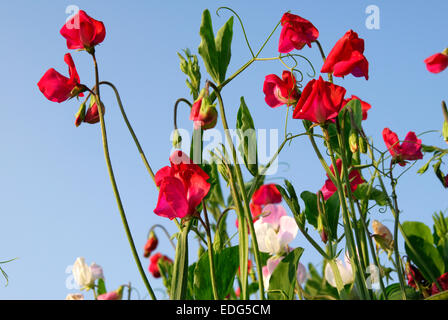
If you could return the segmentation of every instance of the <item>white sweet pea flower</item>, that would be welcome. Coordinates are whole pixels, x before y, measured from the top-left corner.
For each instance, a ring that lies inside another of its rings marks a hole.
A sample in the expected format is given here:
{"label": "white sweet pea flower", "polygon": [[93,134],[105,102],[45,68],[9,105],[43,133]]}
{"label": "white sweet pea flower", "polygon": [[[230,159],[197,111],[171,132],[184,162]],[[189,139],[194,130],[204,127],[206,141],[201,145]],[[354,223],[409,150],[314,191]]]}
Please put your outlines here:
{"label": "white sweet pea flower", "polygon": [[85,259],[82,257],[78,257],[75,262],[73,266],[72,272],[74,279],[81,289],[89,290],[93,285],[95,280],[92,272],[90,267],[85,263]]}
{"label": "white sweet pea flower", "polygon": [[[344,285],[352,283],[354,281],[354,277],[352,267],[349,259],[346,255],[345,258],[345,264],[343,263],[341,259],[335,259],[336,264],[339,270],[339,271],[343,284]],[[325,278],[327,281],[331,286],[336,288],[336,282],[334,274],[332,269],[329,263],[327,263],[325,270]]]}
{"label": "white sweet pea flower", "polygon": [[274,255],[278,255],[288,251],[288,245],[296,236],[298,231],[298,227],[294,219],[288,216],[284,208],[280,205],[270,204],[263,208],[262,218],[256,221],[254,225],[256,235],[260,251]]}

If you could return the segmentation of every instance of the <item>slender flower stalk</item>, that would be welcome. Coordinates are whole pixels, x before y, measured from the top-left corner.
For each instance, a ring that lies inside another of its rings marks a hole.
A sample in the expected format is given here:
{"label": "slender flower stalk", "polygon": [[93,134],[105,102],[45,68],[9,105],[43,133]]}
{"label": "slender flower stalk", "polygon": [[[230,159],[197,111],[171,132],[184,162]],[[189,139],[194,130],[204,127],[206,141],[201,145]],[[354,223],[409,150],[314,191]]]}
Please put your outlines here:
{"label": "slender flower stalk", "polygon": [[219,299],[217,288],[215,269],[214,258],[214,253],[212,241],[211,236],[210,227],[206,205],[204,201],[202,201],[205,222],[200,219],[203,224],[206,231],[208,249],[208,253],[210,268],[210,275],[212,286],[213,295],[215,300]]}
{"label": "slender flower stalk", "polygon": [[103,111],[101,107],[102,103],[100,97],[99,75],[98,66],[95,55],[93,52],[92,56],[94,64],[95,70],[95,76],[96,82],[95,91],[95,95],[97,99],[100,106],[98,109],[100,119],[103,147],[107,166],[113,190],[115,196],[122,221],[133,256],[140,274],[145,285],[152,299],[156,301],[156,297],[152,288],[147,278],[138,256],[138,255],[132,236],[127,220],[118,189],[112,167],[108,146],[107,136]]}
{"label": "slender flower stalk", "polygon": [[128,119],[126,114],[122,103],[121,98],[117,89],[111,82],[106,81],[102,81],[98,83],[101,85],[102,84],[107,85],[112,88],[116,96],[117,102],[124,120],[131,135],[140,154],[146,168],[149,174],[154,182],[155,184],[155,175],[147,159],[145,154],[135,133]]}
{"label": "slender flower stalk", "polygon": [[[244,205],[243,207],[245,219],[248,223],[251,234],[253,247],[257,268],[260,296],[261,300],[264,300],[264,289],[262,273],[261,259],[251,213],[249,202],[242,175],[241,169],[238,162],[235,146],[233,144],[230,134],[222,98],[219,90],[213,82],[208,82],[216,94],[217,96],[220,108],[220,113],[227,140],[230,146],[236,173],[237,181]],[[240,261],[240,266],[242,270],[243,280],[243,287],[247,280],[247,260]],[[244,289],[242,295],[243,299],[247,299],[247,294]],[[238,228],[243,232],[247,232],[247,228],[242,227]]]}

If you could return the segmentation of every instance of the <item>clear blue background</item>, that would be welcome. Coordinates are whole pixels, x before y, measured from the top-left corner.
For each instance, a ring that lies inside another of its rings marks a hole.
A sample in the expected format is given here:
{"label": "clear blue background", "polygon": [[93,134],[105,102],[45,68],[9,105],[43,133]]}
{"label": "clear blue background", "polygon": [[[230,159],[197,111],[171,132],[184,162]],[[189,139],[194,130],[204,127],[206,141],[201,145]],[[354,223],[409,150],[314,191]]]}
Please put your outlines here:
{"label": "clear blue background", "polygon": [[[167,164],[171,147],[169,139],[172,128],[173,103],[180,97],[189,97],[176,52],[188,47],[196,54],[200,39],[198,33],[203,9],[210,8],[215,31],[231,16],[223,10],[220,18],[213,13],[219,6],[229,6],[238,12],[244,21],[249,40],[256,51],[286,10],[310,20],[320,31],[319,39],[327,53],[338,39],[349,29],[355,30],[366,43],[365,54],[370,63],[370,81],[350,76],[336,79],[337,84],[346,86],[348,95],[354,94],[373,105],[364,129],[375,139],[377,147],[385,149],[380,131],[389,126],[402,140],[408,131],[422,132],[441,128],[442,120],[440,101],[447,98],[448,72],[436,75],[428,73],[422,60],[446,47],[448,3],[430,0],[421,3],[374,1],[217,1],[47,1],[4,1],[0,5],[0,100],[1,106],[0,129],[0,261],[17,257],[16,261],[2,266],[11,279],[8,287],[0,278],[0,299],[64,299],[67,294],[78,291],[66,287],[67,269],[80,255],[103,266],[108,290],[130,281],[143,299],[147,297],[126,240],[104,162],[99,125],[74,126],[74,115],[79,107],[75,99],[58,105],[44,98],[36,84],[50,66],[66,75],[68,70],[62,58],[68,50],[59,31],[68,15],[65,11],[68,5],[76,5],[93,17],[104,22],[107,30],[106,40],[97,48],[101,79],[111,81],[118,87],[129,117],[155,171]],[[173,223],[154,214],[157,192],[142,163],[124,124],[111,91],[106,87],[101,93],[107,109],[106,115],[112,159],[126,212],[137,247],[141,253],[148,229],[155,223],[163,224],[171,233],[176,230]],[[240,97],[244,95],[258,128],[283,128],[285,108],[270,109],[265,103],[262,88],[265,75],[272,73],[280,75],[284,67],[278,62],[256,62],[223,91],[230,123],[234,125]],[[418,220],[432,225],[432,213],[448,208],[447,192],[432,173],[416,176],[417,168],[424,164],[421,162],[399,181],[398,191],[402,220]],[[285,176],[293,182],[298,192],[306,190],[317,191],[324,183],[325,175],[306,140],[298,139],[280,155],[282,165],[275,179],[271,176],[268,181],[281,182]],[[232,54],[228,75],[232,74],[250,58],[240,27],[235,21]],[[71,51],[82,82],[92,87],[94,81],[93,67],[88,53]],[[381,22],[379,30],[368,30],[365,25],[367,5],[379,6]],[[302,237],[298,236],[292,246],[305,246],[304,263],[321,261]],[[262,57],[276,57],[279,28],[263,52]],[[299,52],[310,58],[319,71],[321,64],[320,55],[314,46]],[[162,233],[158,233],[160,242],[158,250],[173,258],[175,253]],[[371,216],[392,227],[392,215],[375,210]],[[423,142],[446,147],[438,134],[423,135]],[[191,129],[187,107],[179,113],[180,126]],[[164,298],[162,282],[149,277],[158,296]],[[302,130],[297,121],[289,120],[290,132],[298,133]],[[208,78],[201,62],[203,81]],[[299,66],[306,72],[309,67],[304,63]],[[190,257],[196,259],[195,244]],[[145,270],[149,262],[141,256]],[[227,221],[233,226],[233,216]]]}

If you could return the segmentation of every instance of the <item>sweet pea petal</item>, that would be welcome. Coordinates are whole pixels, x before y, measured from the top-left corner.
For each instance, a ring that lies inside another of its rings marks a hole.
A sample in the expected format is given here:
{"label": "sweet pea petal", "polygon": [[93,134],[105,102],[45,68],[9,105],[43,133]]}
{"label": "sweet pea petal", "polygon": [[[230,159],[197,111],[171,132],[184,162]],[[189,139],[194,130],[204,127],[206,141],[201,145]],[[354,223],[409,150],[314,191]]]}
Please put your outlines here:
{"label": "sweet pea petal", "polygon": [[289,244],[297,235],[298,231],[298,227],[296,222],[294,218],[287,216],[282,216],[280,219],[280,228],[278,234],[278,240],[281,248],[283,248]]}
{"label": "sweet pea petal", "polygon": [[160,187],[158,201],[157,205],[154,211],[157,215],[171,219],[178,218],[182,218],[188,214],[188,210],[189,208],[187,200],[183,183],[179,179],[172,177],[166,177],[160,182]]}
{"label": "sweet pea petal", "polygon": [[269,204],[263,208],[262,213],[262,222],[265,223],[271,224],[272,227],[277,231],[280,225],[280,220],[282,217],[287,215],[286,210],[281,205]]}
{"label": "sweet pea petal", "polygon": [[403,157],[403,159],[408,160],[415,160],[422,159],[423,155],[421,151],[421,145],[422,141],[421,140],[417,138],[416,134],[414,132],[410,131],[406,136],[404,141],[402,142],[401,146],[401,150]]}

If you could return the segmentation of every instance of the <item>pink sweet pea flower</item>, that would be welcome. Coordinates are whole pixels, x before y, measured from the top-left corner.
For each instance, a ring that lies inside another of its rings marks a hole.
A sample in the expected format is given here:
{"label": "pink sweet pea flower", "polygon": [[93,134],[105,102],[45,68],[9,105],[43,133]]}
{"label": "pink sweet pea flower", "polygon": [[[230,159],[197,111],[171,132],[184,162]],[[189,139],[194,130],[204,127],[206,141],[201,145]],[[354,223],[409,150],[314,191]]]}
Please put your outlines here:
{"label": "pink sweet pea flower", "polygon": [[82,92],[86,90],[86,87],[80,83],[80,79],[78,74],[73,60],[70,54],[68,52],[64,57],[64,62],[68,65],[69,69],[69,78],[64,76],[52,68],[48,70],[42,77],[37,84],[40,90],[48,100],[60,103],[76,96],[83,96]]}
{"label": "pink sweet pea flower", "polygon": [[305,19],[299,16],[289,13],[284,13],[281,19],[282,30],[281,31],[278,49],[279,53],[288,53],[294,49],[301,50],[305,45],[305,44],[311,47],[311,42],[316,41],[319,35],[319,32],[312,23]]}
{"label": "pink sweet pea flower", "polygon": [[341,77],[351,74],[356,77],[365,77],[367,81],[369,77],[368,73],[369,63],[363,54],[364,52],[364,40],[359,38],[357,33],[350,29],[335,45],[329,54],[321,70],[322,73],[333,73],[334,76]]}
{"label": "pink sweet pea flower", "polygon": [[254,226],[259,247],[260,252],[270,253],[272,255],[276,255],[284,253],[289,250],[288,244],[296,237],[298,231],[298,227],[294,219],[294,218],[288,216],[284,208],[280,205],[268,204],[263,210],[263,217],[255,222]]}
{"label": "pink sweet pea flower", "polygon": [[117,292],[113,291],[111,292],[106,293],[99,295],[98,294],[97,300],[121,300],[121,298]]}
{"label": "pink sweet pea flower", "polygon": [[[327,179],[324,185],[321,189],[322,195],[323,193],[324,200],[328,200],[336,191],[337,193],[337,188],[327,174]],[[358,185],[359,185],[365,182],[360,173],[358,170],[351,170],[350,174],[349,172],[349,177],[351,189],[352,192],[356,191]],[[338,170],[338,174],[340,174],[342,166],[342,161],[339,159],[337,159],[336,164]],[[332,164],[330,167],[331,172],[335,175],[334,169]]]}
{"label": "pink sweet pea flower", "polygon": [[181,151],[175,151],[170,158],[171,167],[167,166],[160,169],[155,175],[156,184],[159,188],[159,193],[158,202],[154,211],[157,215],[171,219],[178,218],[183,218],[196,212],[196,207],[201,203],[202,199],[206,196],[210,189],[210,185],[207,181],[210,177],[196,164],[192,163],[188,156]]}
{"label": "pink sweet pea flower", "polygon": [[295,76],[289,71],[285,70],[282,74],[282,80],[275,74],[266,75],[263,87],[263,91],[265,95],[265,100],[268,105],[273,108],[278,107],[285,104],[288,106],[295,104],[298,100],[300,96],[297,88]]}
{"label": "pink sweet pea flower", "polygon": [[448,66],[448,49],[446,49],[441,53],[437,53],[425,59],[424,62],[426,65],[427,70],[432,73],[439,73],[446,69]]}
{"label": "pink sweet pea flower", "polygon": [[415,160],[422,159],[423,155],[421,151],[421,146],[422,140],[418,139],[415,133],[411,131],[407,134],[404,141],[400,144],[397,134],[392,131],[388,128],[383,129],[383,139],[393,158],[394,163],[399,163],[400,166],[405,166],[408,160],[410,161]]}
{"label": "pink sweet pea flower", "polygon": [[75,15],[68,21],[64,25],[61,29],[60,33],[66,40],[68,49],[85,49],[88,51],[93,50],[94,46],[100,43],[104,40],[106,34],[105,27],[103,23],[92,18],[86,14],[84,10],[79,10],[79,12]]}

